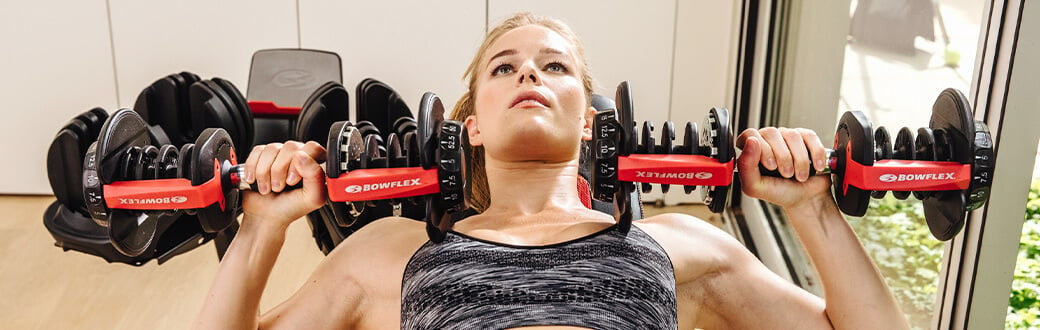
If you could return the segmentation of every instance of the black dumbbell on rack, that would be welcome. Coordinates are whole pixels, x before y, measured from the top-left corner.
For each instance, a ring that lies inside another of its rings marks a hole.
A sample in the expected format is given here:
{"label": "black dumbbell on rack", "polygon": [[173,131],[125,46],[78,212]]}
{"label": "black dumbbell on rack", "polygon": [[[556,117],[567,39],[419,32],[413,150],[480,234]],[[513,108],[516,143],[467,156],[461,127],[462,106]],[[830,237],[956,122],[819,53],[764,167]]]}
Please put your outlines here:
{"label": "black dumbbell on rack", "polygon": [[[414,131],[409,124],[394,125],[401,128],[389,135],[388,143],[381,144],[377,133],[364,125],[360,128],[348,122],[336,122],[331,128],[328,143],[328,155],[326,169],[329,198],[339,226],[357,229],[376,218],[392,215],[383,210],[372,213],[372,205],[397,205],[402,215],[426,221],[428,235],[433,242],[440,242],[465,209],[465,180],[463,176],[463,128],[460,122],[444,119],[444,106],[434,93],[425,93],[420,103],[419,116]],[[405,136],[400,144],[396,136],[403,132]],[[413,215],[413,210],[422,211],[420,216]],[[367,135],[361,130],[369,130]]]}
{"label": "black dumbbell on rack", "polygon": [[650,184],[661,184],[663,191],[668,192],[670,184],[684,185],[685,192],[690,193],[698,186],[702,186],[703,200],[714,213],[723,211],[732,180],[734,152],[728,112],[725,108],[712,108],[706,116],[704,125],[699,132],[695,123],[686,123],[682,145],[672,143],[676,136],[673,124],[667,121],[662,128],[660,145],[654,140],[652,123],[646,121],[642,127],[642,134],[636,134],[636,124],[633,118],[633,102],[628,82],[622,82],[617,89],[616,96],[617,108],[598,111],[595,118],[592,147],[595,157],[591,182],[593,199],[615,203],[615,218],[622,229],[627,230],[631,225],[633,206],[630,197],[636,182],[642,183],[642,192],[648,192],[651,188]]}

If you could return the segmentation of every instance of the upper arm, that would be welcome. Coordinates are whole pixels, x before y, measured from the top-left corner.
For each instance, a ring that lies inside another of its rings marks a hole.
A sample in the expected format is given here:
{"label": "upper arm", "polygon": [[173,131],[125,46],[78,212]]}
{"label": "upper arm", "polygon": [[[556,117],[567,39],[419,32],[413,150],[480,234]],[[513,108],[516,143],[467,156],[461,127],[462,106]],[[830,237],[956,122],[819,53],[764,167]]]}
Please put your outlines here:
{"label": "upper arm", "polygon": [[359,283],[360,279],[355,276],[349,267],[357,258],[348,247],[354,241],[361,241],[357,239],[343,241],[333,252],[326,256],[304,284],[288,299],[260,316],[260,328],[334,329],[338,328],[351,328],[359,319],[361,303],[364,298],[363,286]]}
{"label": "upper arm", "polygon": [[417,221],[399,218],[384,218],[366,225],[338,245],[321,263],[305,284],[287,300],[261,316],[261,327],[273,327],[284,325],[288,328],[312,329],[333,328],[354,328],[365,323],[361,318],[367,314],[383,314],[387,311],[371,313],[373,308],[381,308],[386,306],[378,306],[378,301],[399,300],[401,276],[409,258],[426,240],[424,228]]}
{"label": "upper arm", "polygon": [[676,271],[677,299],[685,302],[685,315],[681,312],[680,317],[686,318],[685,322],[704,328],[831,328],[826,315],[823,300],[792,284],[771,271],[732,236],[712,225],[690,216],[672,214],[655,222],[668,230],[657,230],[662,238],[658,240],[669,253]]}
{"label": "upper arm", "polygon": [[730,235],[724,234],[716,240],[719,253],[723,256],[715,271],[701,278],[704,296],[703,300],[706,307],[703,311],[712,314],[714,318],[726,322],[728,327],[741,328],[759,328],[767,324],[771,327],[804,329],[817,328],[832,328],[826,314],[824,300],[802,289],[771,271],[746,248]]}

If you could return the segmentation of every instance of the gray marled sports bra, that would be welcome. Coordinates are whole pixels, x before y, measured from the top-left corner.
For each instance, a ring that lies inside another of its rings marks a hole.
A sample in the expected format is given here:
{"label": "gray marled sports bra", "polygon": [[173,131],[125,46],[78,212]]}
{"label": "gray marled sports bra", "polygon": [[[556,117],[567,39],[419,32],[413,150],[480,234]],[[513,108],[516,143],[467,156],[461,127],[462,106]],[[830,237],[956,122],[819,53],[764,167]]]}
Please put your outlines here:
{"label": "gray marled sports bra", "polygon": [[566,325],[600,329],[677,329],[674,273],[670,260],[661,246],[635,225],[627,235],[612,227],[571,241],[545,246],[517,246],[487,241],[451,231],[442,243],[427,242],[419,249],[408,263],[403,276],[401,318],[402,329],[500,329],[525,326]]}

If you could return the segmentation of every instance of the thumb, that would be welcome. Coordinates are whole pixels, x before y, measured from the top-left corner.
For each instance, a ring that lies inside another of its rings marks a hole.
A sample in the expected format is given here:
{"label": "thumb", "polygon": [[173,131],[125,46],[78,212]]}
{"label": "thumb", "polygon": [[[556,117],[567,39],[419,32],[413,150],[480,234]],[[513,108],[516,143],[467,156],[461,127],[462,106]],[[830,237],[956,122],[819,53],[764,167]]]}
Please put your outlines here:
{"label": "thumb", "polygon": [[750,184],[757,185],[761,178],[761,174],[758,165],[761,160],[761,150],[763,141],[756,137],[747,137],[740,156],[738,160],[739,175],[743,184]]}

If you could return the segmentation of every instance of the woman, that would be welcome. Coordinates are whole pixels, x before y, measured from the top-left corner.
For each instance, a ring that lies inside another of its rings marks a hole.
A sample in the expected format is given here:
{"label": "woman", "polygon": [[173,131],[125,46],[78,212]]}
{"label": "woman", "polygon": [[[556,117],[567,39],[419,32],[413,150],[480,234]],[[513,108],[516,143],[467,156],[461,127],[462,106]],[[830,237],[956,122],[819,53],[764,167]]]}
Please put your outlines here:
{"label": "woman", "polygon": [[[456,224],[444,243],[429,243],[423,222],[391,217],[371,223],[351,236],[326,257],[307,283],[287,301],[258,317],[259,300],[290,223],[322,205],[325,199],[321,161],[324,151],[318,144],[293,142],[256,147],[247,161],[247,181],[259,183],[259,193],[246,194],[241,229],[225,255],[196,326],[210,328],[249,328],[287,325],[294,328],[509,328],[520,327],[621,329],[638,328],[906,328],[905,322],[888,289],[829,195],[829,177],[807,175],[809,167],[824,168],[824,148],[812,131],[797,129],[746,130],[736,139],[743,152],[738,161],[743,193],[784,207],[821,276],[826,293],[825,301],[774,275],[732,237],[699,219],[675,213],[639,220],[627,234],[615,230],[613,217],[583,207],[575,190],[580,140],[591,140],[591,80],[580,42],[562,22],[520,13],[491,31],[468,69],[469,89],[453,111],[454,118],[464,119],[474,151],[473,196],[470,204],[482,212]],[[797,180],[759,177],[759,163]],[[303,189],[278,194],[286,186],[302,181]]]}

